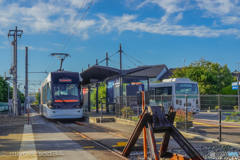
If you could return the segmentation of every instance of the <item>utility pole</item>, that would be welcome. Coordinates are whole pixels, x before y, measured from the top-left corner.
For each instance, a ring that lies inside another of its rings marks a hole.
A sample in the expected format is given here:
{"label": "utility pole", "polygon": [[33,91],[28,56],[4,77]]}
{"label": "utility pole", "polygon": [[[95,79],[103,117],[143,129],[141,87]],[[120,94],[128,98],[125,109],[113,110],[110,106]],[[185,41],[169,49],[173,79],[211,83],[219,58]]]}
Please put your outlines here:
{"label": "utility pole", "polygon": [[17,26],[16,25],[15,30],[9,30],[8,37],[11,36],[15,37],[14,38],[14,41],[13,39],[12,43],[14,47],[13,65],[12,71],[13,77],[13,112],[15,116],[18,116],[18,109],[17,92],[17,38],[19,35],[20,39],[23,32],[23,30],[17,30]]}
{"label": "utility pole", "polygon": [[106,52],[106,65],[108,68],[108,59],[109,61],[108,56],[108,52]]}
{"label": "utility pole", "polygon": [[98,65],[98,59],[96,59],[96,65]]}
{"label": "utility pole", "polygon": [[238,64],[238,73],[239,71],[239,65],[240,63],[236,63]]}
{"label": "utility pole", "polygon": [[28,103],[27,104],[28,100],[27,98],[28,96],[28,47],[25,47],[25,88],[24,86],[25,90],[25,100],[24,113],[25,115],[25,111],[27,107]]}
{"label": "utility pole", "polygon": [[120,70],[122,70],[122,52],[123,52],[121,48],[121,44],[120,43],[120,48],[118,52],[120,53]]}

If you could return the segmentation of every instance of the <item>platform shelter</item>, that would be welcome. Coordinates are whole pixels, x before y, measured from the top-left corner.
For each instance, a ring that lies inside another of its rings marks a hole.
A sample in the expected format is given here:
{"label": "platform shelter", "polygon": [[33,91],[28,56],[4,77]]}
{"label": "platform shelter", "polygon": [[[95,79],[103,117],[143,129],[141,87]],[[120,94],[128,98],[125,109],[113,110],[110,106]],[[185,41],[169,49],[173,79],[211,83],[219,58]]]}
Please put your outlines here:
{"label": "platform shelter", "polygon": [[[101,82],[102,83],[106,83],[106,112],[109,113],[109,105],[115,105],[117,96],[123,96],[136,95],[137,90],[138,91],[148,91],[149,89],[149,77],[145,76],[132,76],[133,73],[150,68],[152,66],[143,66],[126,70],[120,70],[115,68],[104,66],[95,65],[91,67],[90,67],[79,74],[83,79],[82,83],[83,103],[84,110],[89,112],[91,111],[90,107],[91,107],[90,101],[91,102],[90,98],[91,94],[91,88],[96,88],[96,111],[98,114],[98,103],[99,105],[98,96],[98,88]],[[112,110],[114,114],[114,107],[113,107]]]}

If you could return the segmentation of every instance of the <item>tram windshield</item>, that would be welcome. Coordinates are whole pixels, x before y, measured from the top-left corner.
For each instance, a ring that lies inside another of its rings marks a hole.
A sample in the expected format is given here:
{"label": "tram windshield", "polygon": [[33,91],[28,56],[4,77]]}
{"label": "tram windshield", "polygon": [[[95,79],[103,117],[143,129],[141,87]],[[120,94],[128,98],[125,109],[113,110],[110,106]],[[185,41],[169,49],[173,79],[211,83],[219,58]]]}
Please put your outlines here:
{"label": "tram windshield", "polygon": [[78,84],[53,84],[53,95],[56,103],[57,102],[62,102],[64,100],[66,102],[78,102],[79,100],[79,93]]}
{"label": "tram windshield", "polygon": [[175,84],[175,88],[176,94],[198,94],[198,88],[197,84],[182,83],[177,83],[179,84]]}

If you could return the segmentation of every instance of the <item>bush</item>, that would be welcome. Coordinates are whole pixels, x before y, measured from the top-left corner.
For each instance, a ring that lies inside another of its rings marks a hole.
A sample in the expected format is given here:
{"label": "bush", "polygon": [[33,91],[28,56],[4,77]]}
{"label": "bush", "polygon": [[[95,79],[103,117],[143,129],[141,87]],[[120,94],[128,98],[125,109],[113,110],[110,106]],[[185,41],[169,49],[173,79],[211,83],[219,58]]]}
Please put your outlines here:
{"label": "bush", "polygon": [[238,106],[235,106],[232,108],[237,109],[238,109]]}
{"label": "bush", "polygon": [[215,106],[215,110],[218,110],[219,108],[219,106]]}
{"label": "bush", "polygon": [[[176,115],[174,121],[175,122],[184,122],[185,120],[186,111],[183,109],[179,109],[177,110],[176,111]],[[194,119],[194,115],[192,109],[189,113],[188,111],[187,119],[188,121],[192,121]]]}
{"label": "bush", "polygon": [[235,122],[236,120],[237,112],[233,112],[231,115],[231,116]]}
{"label": "bush", "polygon": [[225,122],[226,120],[226,122],[231,120],[230,116],[227,116]]}
{"label": "bush", "polygon": [[121,109],[121,112],[125,118],[126,116],[126,108],[127,108],[127,115],[128,117],[130,113],[133,114],[133,109],[132,111],[130,107],[127,107],[126,106]]}

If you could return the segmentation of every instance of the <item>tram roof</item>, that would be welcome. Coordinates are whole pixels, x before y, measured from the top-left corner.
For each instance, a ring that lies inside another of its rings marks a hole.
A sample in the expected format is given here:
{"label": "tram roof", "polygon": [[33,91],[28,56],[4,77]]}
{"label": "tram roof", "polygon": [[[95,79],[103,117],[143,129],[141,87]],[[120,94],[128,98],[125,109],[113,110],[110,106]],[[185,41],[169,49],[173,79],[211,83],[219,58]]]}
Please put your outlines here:
{"label": "tram roof", "polygon": [[134,68],[127,70],[120,70],[115,68],[104,66],[95,65],[91,67],[80,73],[81,76],[83,80],[82,83],[83,85],[87,85],[87,84],[91,83],[91,79],[96,79],[100,81],[104,81],[104,79],[109,78],[107,77],[118,76],[124,76],[138,71],[146,69],[151,67],[153,66],[143,66],[135,68]]}

